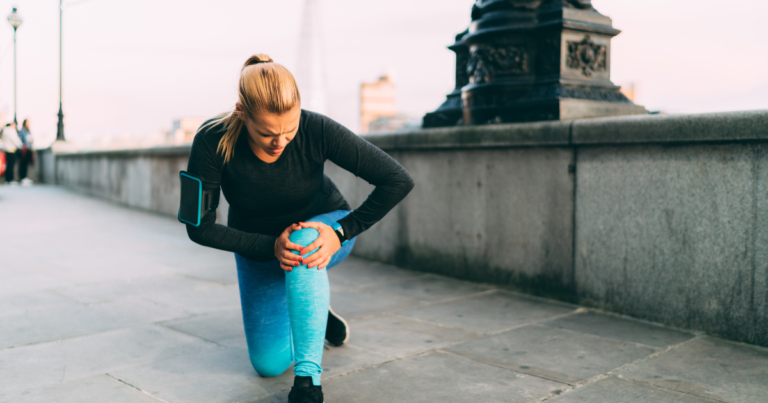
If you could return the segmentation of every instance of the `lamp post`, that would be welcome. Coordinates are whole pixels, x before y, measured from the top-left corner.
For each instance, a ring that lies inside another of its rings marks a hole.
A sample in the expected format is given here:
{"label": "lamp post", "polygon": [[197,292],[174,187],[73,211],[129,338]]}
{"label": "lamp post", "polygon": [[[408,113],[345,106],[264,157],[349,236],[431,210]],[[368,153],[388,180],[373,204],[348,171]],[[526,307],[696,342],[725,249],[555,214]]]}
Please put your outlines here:
{"label": "lamp post", "polygon": [[59,100],[60,102],[58,114],[57,132],[56,141],[65,141],[64,130],[62,100],[62,76],[63,62],[62,29],[63,17],[62,19],[63,11],[63,0],[60,0],[59,13],[60,11],[60,50],[59,71],[60,75],[59,80]]}
{"label": "lamp post", "polygon": [[14,30],[14,39],[13,37],[14,45],[14,122],[18,127],[17,116],[17,79],[16,44],[16,33],[17,29],[21,26],[22,20],[20,16],[17,12],[17,8],[14,7],[11,14],[6,18]]}

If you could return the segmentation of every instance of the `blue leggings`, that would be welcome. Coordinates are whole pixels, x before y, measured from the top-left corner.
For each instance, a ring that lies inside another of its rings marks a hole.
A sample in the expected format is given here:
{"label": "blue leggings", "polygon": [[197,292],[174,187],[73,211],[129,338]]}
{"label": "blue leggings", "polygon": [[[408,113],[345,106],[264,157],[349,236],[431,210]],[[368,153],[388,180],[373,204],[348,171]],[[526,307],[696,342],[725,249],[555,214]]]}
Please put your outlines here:
{"label": "blue leggings", "polygon": [[[295,361],[294,372],[296,376],[312,377],[314,385],[320,385],[321,365],[330,298],[327,270],[344,260],[350,254],[355,242],[354,238],[335,253],[326,269],[309,268],[305,265],[294,267],[290,273],[281,269],[277,259],[264,263],[253,261],[235,254],[237,266],[244,324],[250,360],[259,375],[269,377],[280,375]],[[290,241],[306,247],[318,237],[316,229],[306,228],[292,233]],[[310,218],[307,222],[320,222],[331,226],[351,212],[340,210]]]}

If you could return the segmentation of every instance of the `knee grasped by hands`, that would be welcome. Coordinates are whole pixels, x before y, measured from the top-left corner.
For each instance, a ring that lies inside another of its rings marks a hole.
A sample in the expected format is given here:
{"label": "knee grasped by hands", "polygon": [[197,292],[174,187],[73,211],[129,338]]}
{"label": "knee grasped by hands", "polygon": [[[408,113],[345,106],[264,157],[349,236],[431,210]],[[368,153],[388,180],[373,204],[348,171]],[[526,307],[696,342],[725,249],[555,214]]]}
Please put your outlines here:
{"label": "knee grasped by hands", "polygon": [[284,231],[276,241],[275,246],[275,256],[279,259],[281,268],[286,271],[292,271],[293,267],[306,266],[310,268],[324,269],[330,262],[332,257],[341,247],[338,237],[331,226],[319,222],[302,222],[297,224],[293,224]]}

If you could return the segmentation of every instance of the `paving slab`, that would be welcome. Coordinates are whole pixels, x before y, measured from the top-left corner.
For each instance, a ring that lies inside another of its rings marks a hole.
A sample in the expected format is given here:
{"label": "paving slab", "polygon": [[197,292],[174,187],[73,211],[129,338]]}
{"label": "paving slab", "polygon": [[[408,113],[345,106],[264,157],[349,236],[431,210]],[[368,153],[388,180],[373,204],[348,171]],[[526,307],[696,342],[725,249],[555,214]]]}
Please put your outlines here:
{"label": "paving slab", "polygon": [[384,313],[421,305],[418,299],[400,295],[376,294],[359,290],[331,290],[331,305],[336,313],[348,320],[353,320],[373,315]]}
{"label": "paving slab", "polygon": [[592,312],[583,312],[577,314],[565,316],[550,321],[542,322],[543,325],[558,328],[610,338],[627,342],[638,343],[662,349],[689,340],[695,336],[691,333],[620,317]]}
{"label": "paving slab", "polygon": [[290,389],[293,382],[293,373],[290,369],[278,377],[268,378],[260,378],[250,364],[246,347],[223,347],[217,351],[155,362],[144,366],[125,368],[112,371],[108,374],[167,402],[210,403],[231,403],[244,401],[270,395],[280,391]]}
{"label": "paving slab", "polygon": [[185,228],[182,225],[179,229],[180,233],[176,235],[176,239],[182,239],[183,243],[179,244],[177,248],[166,248],[152,254],[153,258],[158,262],[166,265],[175,271],[182,272],[202,270],[213,267],[230,267],[236,273],[236,268],[234,253],[205,247],[192,243],[188,239]]}
{"label": "paving slab", "polygon": [[221,345],[246,345],[246,341],[242,313],[241,309],[234,309],[232,310],[222,311],[206,314],[193,316],[161,322],[157,324],[163,326]]}
{"label": "paving slab", "polygon": [[176,273],[180,273],[185,275],[210,281],[215,281],[224,284],[233,284],[238,282],[236,266],[234,262],[223,263],[223,262],[215,265],[195,267],[189,267],[178,265],[171,266],[171,270]]}
{"label": "paving slab", "polygon": [[426,274],[406,270],[382,263],[350,256],[342,262],[328,271],[329,281],[333,292],[345,288],[360,288],[371,285],[382,285],[423,276]]}
{"label": "paving slab", "polygon": [[403,317],[392,315],[384,315],[353,322],[351,326],[350,339],[350,344],[391,356],[400,358],[447,346],[458,342],[476,338],[479,334],[455,328],[448,328],[428,323],[420,322]]}
{"label": "paving slab", "polygon": [[712,403],[712,400],[663,388],[658,388],[648,384],[619,378],[611,376],[564,393],[547,401],[554,403]]}
{"label": "paving slab", "polygon": [[439,352],[435,352],[388,363],[380,366],[341,377],[328,380],[324,384],[324,391],[327,401],[336,403],[357,402],[377,403],[384,402],[434,403],[499,402],[520,403],[534,400],[566,387],[563,384],[480,363],[450,354]]}
{"label": "paving slab", "polygon": [[768,349],[740,344],[709,337],[702,337],[683,344],[660,356],[628,366],[615,374],[626,378],[645,382],[665,388],[712,399],[736,403],[768,402]]}
{"label": "paving slab", "polygon": [[331,346],[326,343],[324,349],[322,365],[323,367],[322,378],[324,379],[345,374],[363,369],[394,360],[394,357],[373,351],[350,344],[346,344],[339,347]]}
{"label": "paving slab", "polygon": [[105,402],[114,403],[160,403],[162,402],[146,394],[107,375],[102,375],[79,380],[21,394],[0,394],[0,403],[101,403]]}
{"label": "paving slab", "polygon": [[410,310],[398,311],[398,315],[438,324],[445,326],[459,328],[475,332],[484,333],[496,332],[566,314],[573,312],[576,307],[558,303],[520,296],[515,294],[501,291],[496,291],[491,293]]}
{"label": "paving slab", "polygon": [[9,349],[0,350],[0,378],[3,384],[2,391],[7,392],[16,392],[27,391],[105,373],[117,368],[146,364],[156,360],[161,360],[213,350],[217,348],[214,344],[163,327],[150,325],[102,333]]}
{"label": "paving slab", "polygon": [[65,280],[47,274],[34,272],[22,273],[6,276],[0,283],[0,295],[4,296],[8,296],[49,289],[67,286],[73,284],[69,281]]}
{"label": "paving slab", "polygon": [[574,384],[601,374],[649,355],[655,351],[653,348],[624,343],[619,341],[538,325],[530,325],[497,335],[470,341],[447,348],[450,351],[479,361],[501,366],[565,383]]}
{"label": "paving slab", "polygon": [[93,284],[80,285],[56,289],[57,293],[67,296],[75,300],[85,303],[94,303],[111,301],[123,298],[132,297],[150,296],[160,294],[171,294],[222,286],[221,283],[204,280],[177,274],[172,275],[145,277]]}
{"label": "paving slab", "polygon": [[[145,260],[141,261],[122,260],[123,252],[116,251],[111,257],[102,259],[103,264],[97,264],[89,258],[87,264],[76,265],[77,260],[83,260],[83,256],[77,256],[68,261],[64,259],[52,259],[35,267],[36,271],[67,282],[71,284],[91,284],[156,276],[164,274],[173,274],[173,270],[164,265],[159,265]],[[121,259],[116,259],[115,256],[121,256]]]}
{"label": "paving slab", "polygon": [[186,292],[171,294],[160,294],[143,297],[146,299],[162,305],[179,309],[191,314],[198,314],[237,309],[241,307],[240,301],[239,286],[235,284],[233,285],[224,285]]}
{"label": "paving slab", "polygon": [[59,307],[63,307],[76,308],[83,307],[84,304],[56,293],[56,292],[50,290],[38,291],[20,294],[16,294],[5,296],[5,294],[0,294],[0,317],[13,315],[30,313],[34,311],[48,309],[54,306]]}
{"label": "paving slab", "polygon": [[108,303],[88,305],[80,307],[63,306],[0,317],[0,349],[10,347],[94,333],[155,322],[183,316],[183,311],[161,306],[139,299],[127,299]]}
{"label": "paving slab", "polygon": [[492,287],[452,279],[436,275],[428,274],[420,276],[397,281],[380,284],[374,284],[359,288],[359,290],[376,294],[399,295],[415,298],[420,302],[432,302],[471,295],[490,290]]}

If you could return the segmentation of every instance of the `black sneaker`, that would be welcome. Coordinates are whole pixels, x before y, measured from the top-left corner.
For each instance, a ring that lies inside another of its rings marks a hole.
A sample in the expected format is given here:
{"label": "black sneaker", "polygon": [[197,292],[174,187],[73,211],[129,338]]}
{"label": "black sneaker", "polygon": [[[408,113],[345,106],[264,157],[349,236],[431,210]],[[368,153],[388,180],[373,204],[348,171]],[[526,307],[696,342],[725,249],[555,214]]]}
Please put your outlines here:
{"label": "black sneaker", "polygon": [[325,339],[331,344],[335,346],[340,346],[348,341],[350,332],[347,322],[329,307],[329,311]]}
{"label": "black sneaker", "polygon": [[294,384],[288,396],[288,403],[323,403],[323,395],[321,386],[314,386],[311,377],[307,377],[295,376]]}

